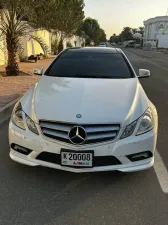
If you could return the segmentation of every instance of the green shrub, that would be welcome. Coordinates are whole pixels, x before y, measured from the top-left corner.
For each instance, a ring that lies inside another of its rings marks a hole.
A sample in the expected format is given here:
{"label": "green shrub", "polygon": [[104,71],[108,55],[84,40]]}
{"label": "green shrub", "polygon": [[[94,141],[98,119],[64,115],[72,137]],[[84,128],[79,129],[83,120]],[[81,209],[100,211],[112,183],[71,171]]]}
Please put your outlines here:
{"label": "green shrub", "polygon": [[23,53],[19,53],[19,61],[21,62],[25,62],[29,59],[26,57],[25,57]]}
{"label": "green shrub", "polygon": [[54,41],[53,41],[51,45],[51,49],[55,56],[57,54],[58,50],[58,39],[56,37]]}
{"label": "green shrub", "polygon": [[73,47],[71,43],[72,42],[67,42],[66,45],[67,48],[72,48]]}
{"label": "green shrub", "polygon": [[64,48],[63,45],[63,40],[60,40],[58,47],[58,53],[60,53],[63,49]]}

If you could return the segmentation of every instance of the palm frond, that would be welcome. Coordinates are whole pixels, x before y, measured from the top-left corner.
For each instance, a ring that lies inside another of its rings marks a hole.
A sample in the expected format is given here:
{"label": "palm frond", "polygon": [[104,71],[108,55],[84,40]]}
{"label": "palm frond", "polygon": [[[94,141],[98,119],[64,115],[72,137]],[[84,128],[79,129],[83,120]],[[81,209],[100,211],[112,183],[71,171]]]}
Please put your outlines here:
{"label": "palm frond", "polygon": [[30,39],[32,39],[38,42],[43,50],[45,55],[47,55],[49,52],[49,47],[42,38],[36,35],[32,34],[30,34]]}
{"label": "palm frond", "polygon": [[3,52],[7,51],[6,50],[6,46],[1,46],[4,44],[2,44],[4,40],[5,42],[5,38],[3,34],[1,34],[0,37],[0,50]]}
{"label": "palm frond", "polygon": [[[3,21],[7,24],[9,25],[10,21],[10,18],[9,11],[7,11],[4,7],[2,10],[4,14],[5,18]],[[5,22],[6,20],[7,22],[8,23]]]}

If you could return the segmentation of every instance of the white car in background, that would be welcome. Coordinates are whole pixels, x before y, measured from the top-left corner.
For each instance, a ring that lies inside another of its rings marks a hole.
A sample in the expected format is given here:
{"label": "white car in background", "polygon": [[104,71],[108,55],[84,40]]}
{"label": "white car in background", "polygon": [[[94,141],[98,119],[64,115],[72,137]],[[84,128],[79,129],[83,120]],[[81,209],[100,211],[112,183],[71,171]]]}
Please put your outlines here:
{"label": "white car in background", "polygon": [[103,42],[102,41],[99,45],[99,47],[107,47],[107,44]]}
{"label": "white car in background", "polygon": [[39,82],[32,87],[19,101],[14,108],[10,122],[9,127],[10,157],[15,161],[30,166],[44,166],[74,172],[85,172],[108,171],[116,170],[124,172],[129,172],[147,169],[153,166],[154,162],[154,152],[156,147],[158,124],[158,119],[156,109],[146,95],[139,81],[139,78],[149,77],[151,72],[140,68],[138,77],[128,59],[120,49],[92,47],[94,48],[74,48],[63,51],[52,63],[47,70],[43,73],[41,68],[34,69],[34,73],[41,76]]}
{"label": "white car in background", "polygon": [[141,44],[136,44],[135,43],[134,48],[141,48]]}

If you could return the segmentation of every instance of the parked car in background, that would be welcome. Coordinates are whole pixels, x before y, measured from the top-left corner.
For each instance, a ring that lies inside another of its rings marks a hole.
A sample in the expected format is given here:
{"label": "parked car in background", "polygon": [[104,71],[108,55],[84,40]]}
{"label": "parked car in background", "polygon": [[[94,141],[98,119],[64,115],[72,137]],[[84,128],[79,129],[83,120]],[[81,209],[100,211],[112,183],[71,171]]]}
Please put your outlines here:
{"label": "parked car in background", "polygon": [[135,43],[136,42],[130,42],[126,44],[125,47],[134,47]]}
{"label": "parked car in background", "polygon": [[105,42],[101,42],[99,45],[99,47],[107,47],[107,44]]}
{"label": "parked car in background", "polygon": [[134,48],[141,48],[141,44],[134,44]]}

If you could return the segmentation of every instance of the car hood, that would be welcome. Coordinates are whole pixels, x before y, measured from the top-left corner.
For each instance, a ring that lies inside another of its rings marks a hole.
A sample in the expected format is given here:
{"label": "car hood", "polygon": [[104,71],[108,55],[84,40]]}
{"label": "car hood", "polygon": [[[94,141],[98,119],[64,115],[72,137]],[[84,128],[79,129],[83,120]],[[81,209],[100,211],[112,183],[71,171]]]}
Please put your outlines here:
{"label": "car hood", "polygon": [[[37,84],[26,94],[22,100],[22,105],[23,109],[30,117],[36,121],[41,120],[62,121],[76,123],[90,123],[94,124],[107,123],[119,123],[123,125],[135,120],[143,114],[148,107],[148,100],[137,78],[125,79],[100,79],[78,78],[65,78],[42,76]],[[81,118],[77,118],[77,114],[81,114]]]}

